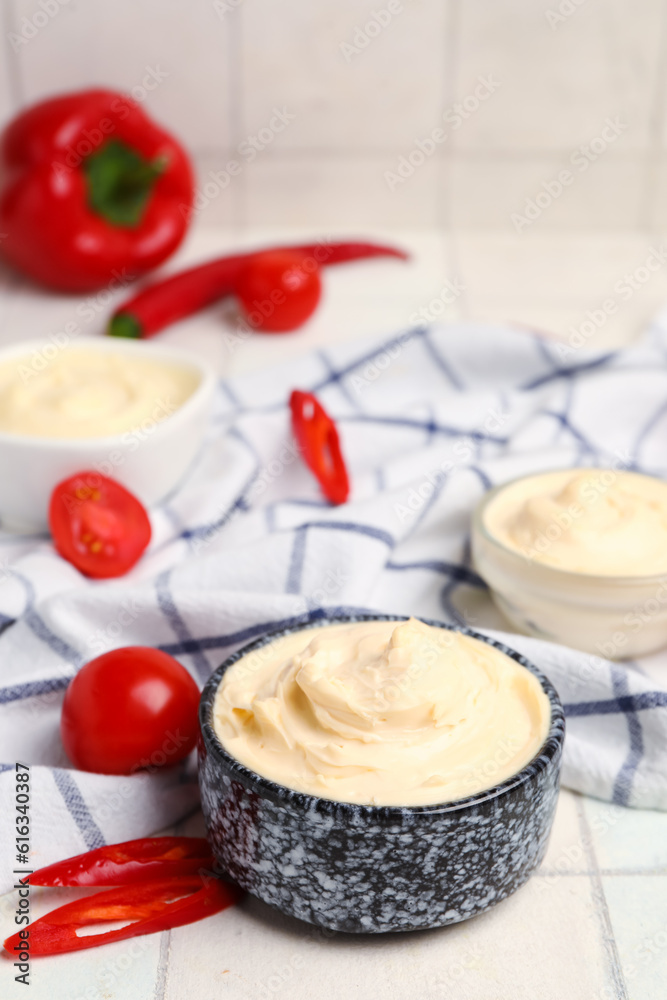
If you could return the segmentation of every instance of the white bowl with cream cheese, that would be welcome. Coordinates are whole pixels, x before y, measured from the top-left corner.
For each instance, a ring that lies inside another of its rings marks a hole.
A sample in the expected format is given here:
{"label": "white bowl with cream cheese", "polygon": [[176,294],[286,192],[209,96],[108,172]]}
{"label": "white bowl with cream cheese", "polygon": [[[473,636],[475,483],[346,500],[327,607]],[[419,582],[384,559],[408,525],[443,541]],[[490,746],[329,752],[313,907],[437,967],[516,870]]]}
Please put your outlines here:
{"label": "white bowl with cream cheese", "polygon": [[654,477],[618,469],[578,468],[554,470],[527,476],[493,488],[481,501],[473,517],[472,545],[475,565],[489,586],[500,610],[520,631],[611,659],[625,659],[645,654],[667,645],[667,483]]}
{"label": "white bowl with cream cheese", "polygon": [[160,501],[182,480],[201,445],[210,410],[216,377],[209,365],[194,354],[152,341],[125,341],[120,339],[76,337],[60,348],[52,342],[37,341],[18,343],[0,350],[0,522],[8,528],[45,528],[50,494],[58,482],[78,472],[92,469],[123,484],[148,507]]}

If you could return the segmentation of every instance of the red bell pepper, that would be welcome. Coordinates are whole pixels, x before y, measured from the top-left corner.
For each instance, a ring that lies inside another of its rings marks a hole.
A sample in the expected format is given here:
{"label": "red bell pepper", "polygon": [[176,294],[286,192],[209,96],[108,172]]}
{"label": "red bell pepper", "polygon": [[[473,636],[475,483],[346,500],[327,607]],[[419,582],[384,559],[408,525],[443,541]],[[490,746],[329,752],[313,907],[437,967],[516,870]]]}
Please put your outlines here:
{"label": "red bell pepper", "polygon": [[147,286],[120,307],[111,318],[107,332],[111,335],[132,338],[150,337],[168,325],[194,313],[227,295],[235,293],[248,265],[261,268],[263,259],[268,260],[276,251],[285,250],[304,256],[304,264],[312,262],[314,267],[329,266],[359,259],[384,256],[407,260],[407,255],[404,251],[391,247],[361,242],[346,242],[322,243],[279,247],[227,256],[199,265]]}
{"label": "red bell pepper", "polygon": [[186,153],[174,138],[155,124],[130,97],[112,91],[96,89],[61,96],[35,104],[13,120],[4,133],[0,154],[7,176],[0,199],[0,230],[6,235],[0,246],[1,255],[11,264],[41,284],[67,292],[89,292],[108,285],[122,285],[157,266],[175,250],[186,232],[194,190],[193,174]]}
{"label": "red bell pepper", "polygon": [[28,884],[42,886],[104,886],[134,884],[153,880],[196,875],[200,872],[214,869],[215,863],[208,841],[203,838],[161,836],[130,841],[101,847],[39,869],[27,878]]}
{"label": "red bell pepper", "polygon": [[342,454],[336,425],[313,394],[294,390],[290,398],[293,432],[303,458],[320,483],[324,495],[334,504],[342,504],[347,500],[349,493],[349,479],[344,459]]}
{"label": "red bell pepper", "polygon": [[[29,933],[29,951],[32,956],[53,954],[86,949],[102,944],[173,928],[197,921],[214,914],[237,902],[244,892],[234,885],[214,878],[204,882],[200,877],[190,876],[111,889],[60,906],[27,926]],[[119,929],[93,935],[77,936],[77,930],[92,924],[131,919],[133,922]],[[4,947],[11,954],[25,946],[25,941],[18,932],[4,941]]]}

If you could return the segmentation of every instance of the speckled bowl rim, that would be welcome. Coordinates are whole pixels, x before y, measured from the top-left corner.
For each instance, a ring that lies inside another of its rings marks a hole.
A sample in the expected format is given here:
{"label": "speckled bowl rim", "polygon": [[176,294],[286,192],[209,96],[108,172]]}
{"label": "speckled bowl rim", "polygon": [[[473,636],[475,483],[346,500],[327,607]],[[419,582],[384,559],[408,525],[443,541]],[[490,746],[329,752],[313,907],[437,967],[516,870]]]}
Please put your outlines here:
{"label": "speckled bowl rim", "polygon": [[502,643],[468,628],[419,617],[424,624],[469,636],[497,649],[527,669],[536,676],[550,702],[551,718],[547,737],[537,753],[519,772],[497,785],[467,797],[446,802],[415,806],[378,806],[345,802],[307,794],[277,783],[254,772],[228,753],[217,736],[212,721],[213,708],[218,688],[224,673],[243,656],[289,634],[330,625],[371,621],[408,621],[409,615],[361,613],[357,615],[340,615],[316,617],[309,621],[270,632],[242,647],[224,661],[209,678],[202,691],[199,709],[200,732],[206,752],[215,756],[231,778],[240,782],[246,789],[275,804],[302,812],[315,812],[340,818],[364,818],[370,821],[389,824],[400,822],[407,813],[422,816],[461,812],[508,794],[523,784],[533,781],[560,753],[564,741],[565,721],[563,709],[556,690],[546,676],[521,654]]}

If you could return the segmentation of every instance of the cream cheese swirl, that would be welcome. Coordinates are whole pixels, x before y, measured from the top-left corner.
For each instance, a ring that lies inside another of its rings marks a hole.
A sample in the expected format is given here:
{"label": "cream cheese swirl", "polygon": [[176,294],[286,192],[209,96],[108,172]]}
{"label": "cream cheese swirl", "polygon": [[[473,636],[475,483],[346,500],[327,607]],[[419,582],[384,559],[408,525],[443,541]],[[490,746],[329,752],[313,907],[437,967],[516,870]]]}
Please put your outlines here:
{"label": "cream cheese swirl", "polygon": [[318,796],[346,802],[380,805],[421,805],[451,801],[490,787],[516,773],[537,754],[547,735],[551,706],[536,677],[504,653],[477,639],[412,620],[406,621],[375,621],[333,625],[292,633],[242,658],[224,674],[215,699],[214,729],[228,752],[251,770],[282,785]]}

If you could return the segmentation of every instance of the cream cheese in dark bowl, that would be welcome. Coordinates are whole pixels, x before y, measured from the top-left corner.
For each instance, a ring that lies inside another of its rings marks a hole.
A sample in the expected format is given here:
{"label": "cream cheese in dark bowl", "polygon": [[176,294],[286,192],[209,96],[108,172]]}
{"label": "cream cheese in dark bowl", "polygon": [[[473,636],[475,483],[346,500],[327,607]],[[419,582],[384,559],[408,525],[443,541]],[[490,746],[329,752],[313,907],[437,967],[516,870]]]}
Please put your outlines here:
{"label": "cream cheese in dark bowl", "polygon": [[485,910],[518,889],[543,858],[554,815],[564,731],[563,712],[554,688],[538,670],[515,651],[466,629],[386,615],[363,615],[315,622],[268,635],[236,652],[208,680],[200,704],[200,786],[209,839],[221,867],[245,889],[284,912],[326,928],[351,932],[381,932],[435,927],[458,922]]}

